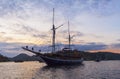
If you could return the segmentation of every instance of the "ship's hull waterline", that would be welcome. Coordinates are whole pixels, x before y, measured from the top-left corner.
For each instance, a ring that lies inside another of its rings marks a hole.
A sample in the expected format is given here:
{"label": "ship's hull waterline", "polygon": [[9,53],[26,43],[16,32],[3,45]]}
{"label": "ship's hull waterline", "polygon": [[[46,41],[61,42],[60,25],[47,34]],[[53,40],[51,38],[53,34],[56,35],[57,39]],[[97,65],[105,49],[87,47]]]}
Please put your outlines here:
{"label": "ship's hull waterline", "polygon": [[83,60],[81,57],[81,59],[73,60],[67,60],[54,58],[44,56],[40,56],[43,60],[48,66],[55,66],[68,65],[78,65],[82,64]]}

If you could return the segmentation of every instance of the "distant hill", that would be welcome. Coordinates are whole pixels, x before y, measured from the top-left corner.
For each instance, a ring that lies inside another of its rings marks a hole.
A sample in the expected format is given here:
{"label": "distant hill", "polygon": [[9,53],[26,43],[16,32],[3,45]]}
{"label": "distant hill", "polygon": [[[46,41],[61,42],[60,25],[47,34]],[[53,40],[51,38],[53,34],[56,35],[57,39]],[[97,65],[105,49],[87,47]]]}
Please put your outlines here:
{"label": "distant hill", "polygon": [[[120,60],[120,54],[116,53],[108,52],[99,52],[93,53],[81,51],[79,51],[79,52],[84,59],[85,60],[90,60],[95,61],[96,59],[105,60]],[[21,61],[19,62],[24,61],[41,61],[43,60],[39,57],[34,56],[36,55],[30,56],[26,54],[20,54],[10,59],[12,61],[19,61],[17,62]]]}
{"label": "distant hill", "polygon": [[109,60],[120,60],[120,54],[118,53],[106,52],[97,52],[97,54],[102,56],[104,58],[102,59]]}
{"label": "distant hill", "polygon": [[[116,53],[108,52],[99,52],[93,53],[81,51],[79,51],[79,52],[84,59],[84,60],[88,60],[89,61],[90,60],[95,61],[96,59],[105,60],[120,60],[120,54]],[[20,54],[12,58],[9,58],[4,56],[0,54],[0,62],[13,61],[17,62],[30,61],[42,61],[40,62],[44,61],[39,57],[34,56],[36,55],[30,56],[26,54],[22,54],[24,53]]]}
{"label": "distant hill", "polygon": [[26,54],[20,54],[12,58],[9,59],[12,61],[20,62],[25,61],[39,61],[37,60],[41,61],[43,60],[35,56],[30,56]]}
{"label": "distant hill", "polygon": [[103,60],[120,60],[120,54],[116,53],[108,52],[98,52],[94,53],[86,52],[80,52],[85,60],[94,60],[98,59]]}
{"label": "distant hill", "polygon": [[0,54],[0,62],[5,62],[10,60],[6,57]]}

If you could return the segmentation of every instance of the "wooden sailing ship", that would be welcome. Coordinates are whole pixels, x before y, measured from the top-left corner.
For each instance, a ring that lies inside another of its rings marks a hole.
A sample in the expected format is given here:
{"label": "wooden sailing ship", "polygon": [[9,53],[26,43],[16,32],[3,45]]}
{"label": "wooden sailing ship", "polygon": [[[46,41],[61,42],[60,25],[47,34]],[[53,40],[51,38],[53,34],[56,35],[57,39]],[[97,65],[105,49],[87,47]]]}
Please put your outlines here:
{"label": "wooden sailing ship", "polygon": [[56,30],[60,27],[64,25],[61,25],[57,27],[55,27],[54,22],[54,8],[53,10],[53,19],[52,34],[53,34],[52,39],[52,52],[50,53],[43,53],[45,54],[38,52],[34,51],[33,49],[29,49],[28,46],[24,47],[22,47],[23,49],[31,52],[35,54],[41,58],[42,58],[45,63],[50,66],[54,66],[65,65],[72,65],[81,64],[83,61],[83,59],[77,50],[72,50],[71,47],[71,38],[70,34],[69,21],[68,24],[68,38],[69,44],[68,48],[65,48],[59,51],[55,51],[55,42]]}

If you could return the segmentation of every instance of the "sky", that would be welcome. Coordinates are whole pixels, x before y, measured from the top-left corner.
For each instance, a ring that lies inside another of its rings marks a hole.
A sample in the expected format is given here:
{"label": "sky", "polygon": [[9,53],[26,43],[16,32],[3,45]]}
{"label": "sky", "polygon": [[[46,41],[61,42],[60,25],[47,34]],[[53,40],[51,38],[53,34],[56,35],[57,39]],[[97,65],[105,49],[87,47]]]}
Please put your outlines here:
{"label": "sky", "polygon": [[0,0],[0,38],[1,36],[0,43],[0,54],[7,56],[12,57],[21,53],[23,53],[32,54],[21,49],[21,47],[26,45],[42,47],[41,46],[51,45],[52,30],[51,32],[52,24],[52,11],[54,7],[55,9],[55,26],[57,27],[62,24],[64,24],[63,26],[58,29],[57,30],[56,39],[56,43],[59,44],[67,44],[68,42],[67,37],[68,39],[67,31],[68,25],[67,23],[69,19],[70,24],[70,28],[71,36],[73,36],[72,43],[73,44],[77,46],[74,46],[80,49],[80,50],[91,51],[108,51],[118,53],[120,53],[120,7],[120,0]]}

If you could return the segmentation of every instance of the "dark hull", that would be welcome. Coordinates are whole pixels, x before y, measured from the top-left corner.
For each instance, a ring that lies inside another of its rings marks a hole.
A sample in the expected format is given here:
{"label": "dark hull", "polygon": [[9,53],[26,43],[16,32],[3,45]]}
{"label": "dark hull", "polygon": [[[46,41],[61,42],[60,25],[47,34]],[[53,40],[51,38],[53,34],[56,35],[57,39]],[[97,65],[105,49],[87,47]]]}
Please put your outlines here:
{"label": "dark hull", "polygon": [[71,60],[65,60],[61,59],[53,58],[42,56],[40,56],[48,66],[54,66],[67,65],[77,65],[82,64],[83,60],[84,59]]}

